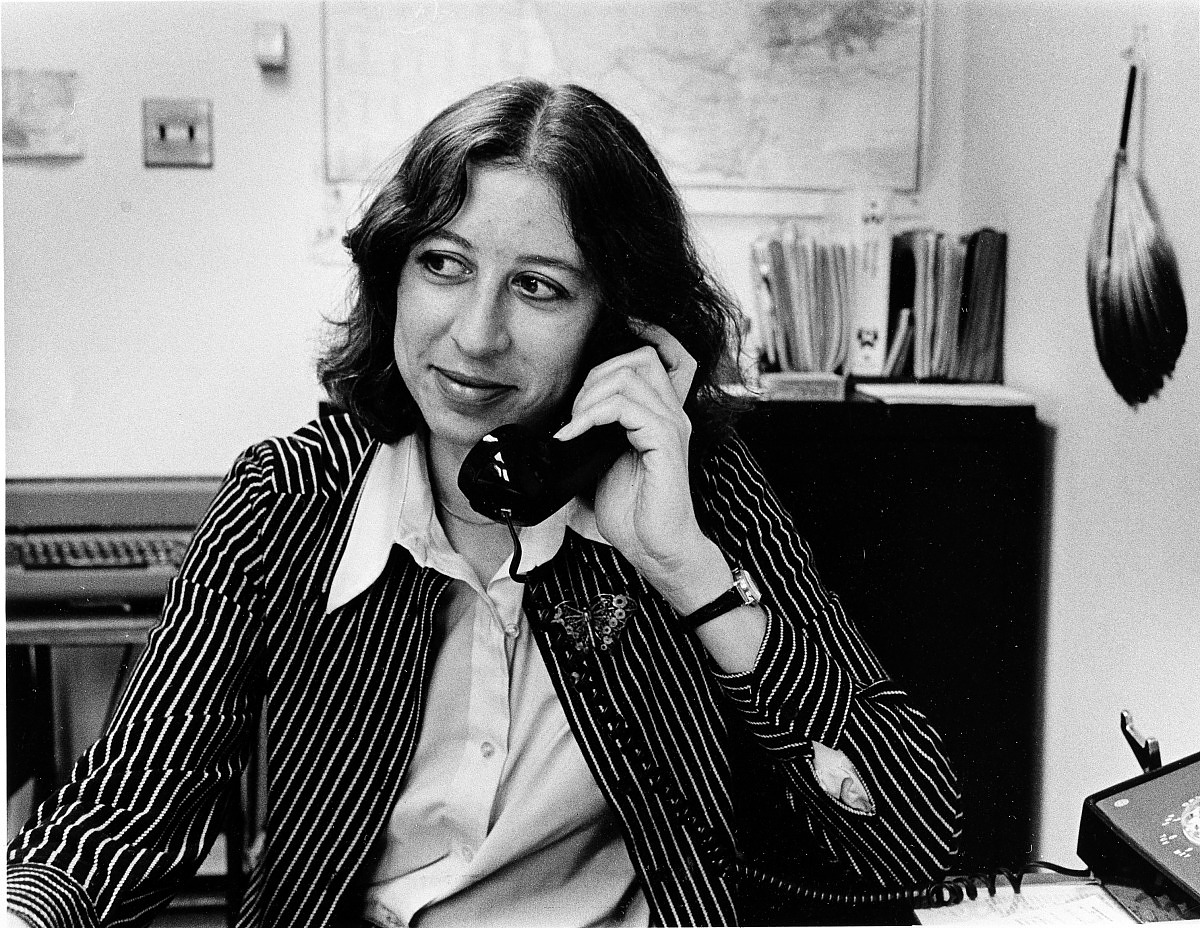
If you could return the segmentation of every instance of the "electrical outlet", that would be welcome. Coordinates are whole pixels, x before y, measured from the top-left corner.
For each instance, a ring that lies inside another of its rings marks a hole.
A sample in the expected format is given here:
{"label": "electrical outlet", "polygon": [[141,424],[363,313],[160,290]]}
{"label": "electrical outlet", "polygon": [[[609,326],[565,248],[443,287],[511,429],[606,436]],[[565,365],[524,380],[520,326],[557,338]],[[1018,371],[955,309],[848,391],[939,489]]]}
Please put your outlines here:
{"label": "electrical outlet", "polygon": [[196,99],[144,99],[143,104],[144,132],[144,162],[147,167],[164,166],[211,167],[213,163],[212,130],[212,105],[210,100]]}

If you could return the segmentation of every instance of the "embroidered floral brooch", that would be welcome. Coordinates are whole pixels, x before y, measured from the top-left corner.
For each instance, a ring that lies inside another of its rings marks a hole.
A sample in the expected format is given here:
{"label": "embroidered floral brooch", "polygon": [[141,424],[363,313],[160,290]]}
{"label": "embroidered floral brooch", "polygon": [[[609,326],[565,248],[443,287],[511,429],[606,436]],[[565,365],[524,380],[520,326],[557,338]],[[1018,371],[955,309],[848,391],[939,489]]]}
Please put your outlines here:
{"label": "embroidered floral brooch", "polygon": [[635,601],[626,594],[614,594],[604,593],[594,597],[584,605],[563,602],[556,606],[551,621],[563,628],[577,651],[592,650],[608,651],[629,620],[635,615],[638,607]]}

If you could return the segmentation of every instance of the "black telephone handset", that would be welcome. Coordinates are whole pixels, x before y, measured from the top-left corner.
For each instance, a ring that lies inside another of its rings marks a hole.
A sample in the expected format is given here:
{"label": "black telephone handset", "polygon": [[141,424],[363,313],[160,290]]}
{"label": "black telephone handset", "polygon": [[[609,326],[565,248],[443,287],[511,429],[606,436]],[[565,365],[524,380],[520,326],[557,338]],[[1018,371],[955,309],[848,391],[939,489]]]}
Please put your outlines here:
{"label": "black telephone handset", "polygon": [[[543,432],[517,422],[496,428],[477,443],[464,460],[458,475],[458,486],[474,510],[491,519],[513,526],[530,526],[542,522],[579,494],[587,492],[629,446],[622,427],[615,423],[594,428],[564,443]],[[579,366],[586,373],[602,361],[650,344],[621,324],[605,323],[590,339]]]}
{"label": "black telephone handset", "polygon": [[459,472],[458,485],[474,510],[492,520],[530,527],[543,521],[580,493],[587,491],[629,446],[623,428],[616,423],[592,428],[580,436],[565,442],[522,424],[503,425],[487,435],[468,453]]}

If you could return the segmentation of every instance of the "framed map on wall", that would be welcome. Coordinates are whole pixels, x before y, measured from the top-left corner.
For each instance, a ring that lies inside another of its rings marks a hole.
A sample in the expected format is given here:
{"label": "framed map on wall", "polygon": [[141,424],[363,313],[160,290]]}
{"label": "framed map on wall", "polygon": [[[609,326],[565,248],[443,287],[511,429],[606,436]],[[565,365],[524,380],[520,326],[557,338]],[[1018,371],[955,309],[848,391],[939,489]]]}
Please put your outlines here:
{"label": "framed map on wall", "polygon": [[327,2],[323,8],[327,180],[334,183],[364,181],[436,111],[475,88],[518,74],[578,83],[595,90],[627,114],[644,132],[679,186],[767,194],[869,187],[912,193],[919,189],[922,98],[927,12],[921,0],[440,0],[379,3]]}

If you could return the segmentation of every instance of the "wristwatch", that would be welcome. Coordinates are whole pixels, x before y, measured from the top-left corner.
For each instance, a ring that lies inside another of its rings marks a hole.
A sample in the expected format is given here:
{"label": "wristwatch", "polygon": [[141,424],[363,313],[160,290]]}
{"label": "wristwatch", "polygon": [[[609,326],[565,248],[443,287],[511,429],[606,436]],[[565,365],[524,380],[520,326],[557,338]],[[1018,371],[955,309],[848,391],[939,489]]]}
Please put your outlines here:
{"label": "wristwatch", "polygon": [[714,600],[683,618],[693,631],[702,625],[743,605],[757,605],[761,600],[761,593],[751,574],[736,565],[733,569],[733,586]]}

